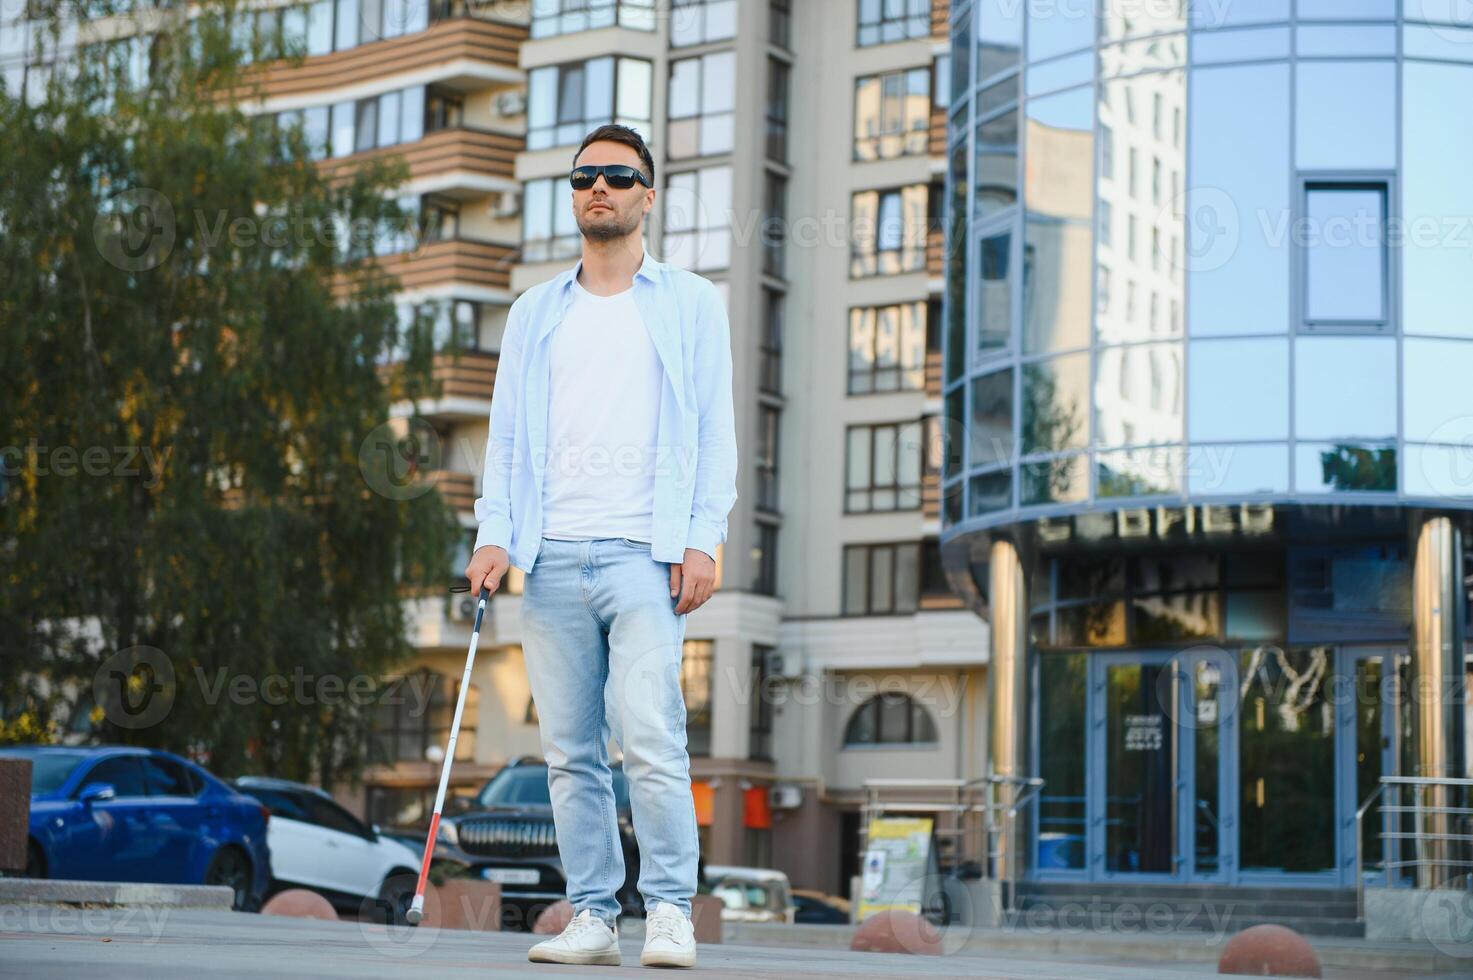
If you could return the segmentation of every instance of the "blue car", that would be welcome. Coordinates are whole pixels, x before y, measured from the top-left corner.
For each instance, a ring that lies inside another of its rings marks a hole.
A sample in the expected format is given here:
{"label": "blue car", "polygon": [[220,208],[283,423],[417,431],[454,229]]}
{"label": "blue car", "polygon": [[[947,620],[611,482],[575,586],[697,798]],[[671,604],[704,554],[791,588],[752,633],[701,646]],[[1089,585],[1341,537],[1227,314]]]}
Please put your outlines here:
{"label": "blue car", "polygon": [[269,811],[255,799],[238,792],[194,763],[168,752],[130,747],[80,747],[22,746],[0,749],[0,757],[30,759],[32,768],[27,877],[59,879],[225,885],[234,890],[234,909],[259,912],[271,875],[266,829]]}

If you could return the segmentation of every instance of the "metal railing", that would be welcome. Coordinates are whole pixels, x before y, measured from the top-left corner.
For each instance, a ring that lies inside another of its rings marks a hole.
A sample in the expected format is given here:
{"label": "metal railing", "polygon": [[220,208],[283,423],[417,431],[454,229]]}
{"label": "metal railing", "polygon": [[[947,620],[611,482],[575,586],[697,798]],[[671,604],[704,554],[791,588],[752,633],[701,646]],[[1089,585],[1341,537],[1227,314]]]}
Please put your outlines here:
{"label": "metal railing", "polygon": [[1020,868],[1019,817],[1036,798],[1044,785],[1043,778],[1025,778],[994,775],[971,780],[891,779],[864,780],[859,839],[860,866],[867,848],[869,820],[886,814],[935,815],[933,831],[937,841],[938,865],[942,873],[957,872],[966,864],[975,863],[981,874],[1004,884],[1003,900],[1010,908]]}
{"label": "metal railing", "polygon": [[1365,919],[1366,858],[1364,825],[1367,815],[1381,802],[1376,811],[1382,825],[1378,837],[1381,847],[1379,868],[1388,886],[1406,883],[1424,889],[1443,887],[1464,876],[1463,887],[1473,887],[1473,778],[1382,776],[1378,787],[1362,802],[1355,815],[1357,917]]}

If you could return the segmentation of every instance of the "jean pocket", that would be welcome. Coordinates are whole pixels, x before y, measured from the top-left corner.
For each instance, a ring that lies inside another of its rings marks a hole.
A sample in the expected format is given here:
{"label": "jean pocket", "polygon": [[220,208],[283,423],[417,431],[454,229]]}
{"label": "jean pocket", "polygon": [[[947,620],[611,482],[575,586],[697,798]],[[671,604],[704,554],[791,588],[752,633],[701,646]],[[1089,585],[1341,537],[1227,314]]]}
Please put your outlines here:
{"label": "jean pocket", "polygon": [[651,551],[653,546],[649,543],[639,541],[625,537],[621,537],[617,539],[625,545],[645,551]]}

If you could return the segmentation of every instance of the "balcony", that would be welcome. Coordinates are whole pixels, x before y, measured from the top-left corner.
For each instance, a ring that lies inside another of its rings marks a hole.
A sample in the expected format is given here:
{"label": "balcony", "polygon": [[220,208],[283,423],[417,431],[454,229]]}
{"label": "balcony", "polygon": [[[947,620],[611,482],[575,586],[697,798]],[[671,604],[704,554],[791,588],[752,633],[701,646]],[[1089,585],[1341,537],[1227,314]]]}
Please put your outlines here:
{"label": "balcony", "polygon": [[922,475],[922,513],[924,518],[930,520],[939,520],[940,514],[940,485],[939,474],[934,468],[928,468]]}
{"label": "balcony", "polygon": [[499,83],[519,83],[524,76],[518,65],[520,47],[528,35],[527,26],[472,17],[458,17],[437,22],[421,32],[359,45],[342,51],[302,59],[299,63],[275,62],[253,68],[246,76],[246,86],[259,86],[259,97],[272,100],[292,100],[317,92],[325,92],[398,75],[415,74],[416,82],[431,81],[467,92]]}
{"label": "balcony", "polygon": [[469,200],[491,193],[516,189],[515,161],[526,145],[523,136],[466,127],[430,131],[417,141],[323,160],[319,166],[334,183],[348,180],[355,168],[372,161],[401,155],[409,169],[409,179],[420,193],[433,192],[461,200]]}
{"label": "balcony", "polygon": [[430,483],[436,487],[445,503],[456,510],[468,511],[472,509],[477,496],[472,475],[448,470],[431,471],[427,476]]}
{"label": "balcony", "polygon": [[[378,267],[383,275],[397,278],[400,290],[416,290],[445,285],[468,285],[509,292],[511,266],[517,261],[518,249],[514,246],[463,237],[424,242],[415,250],[376,257]],[[340,278],[334,285],[335,298],[341,300],[351,295],[354,287],[350,279]]]}
{"label": "balcony", "polygon": [[[414,415],[428,419],[449,422],[485,422],[488,416],[499,360],[497,353],[482,351],[463,351],[456,353],[444,353],[435,355],[432,366],[432,378],[441,385],[440,397],[412,404],[406,401],[398,401],[391,413],[396,416]],[[395,362],[380,366],[380,374],[391,387],[395,400],[402,399],[402,389],[394,387]],[[455,478],[453,474],[446,474],[448,478]]]}

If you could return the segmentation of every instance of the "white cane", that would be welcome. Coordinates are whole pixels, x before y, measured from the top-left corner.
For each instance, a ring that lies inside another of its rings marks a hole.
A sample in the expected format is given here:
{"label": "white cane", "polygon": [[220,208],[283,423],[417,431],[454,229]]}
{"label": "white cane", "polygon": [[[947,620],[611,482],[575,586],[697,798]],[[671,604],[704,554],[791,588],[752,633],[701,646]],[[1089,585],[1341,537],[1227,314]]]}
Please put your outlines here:
{"label": "white cane", "polygon": [[[479,600],[462,681],[460,687],[442,767],[437,793],[415,892],[411,906],[406,915],[409,924],[417,925],[423,920],[424,894],[452,764],[467,691],[469,687],[483,618],[490,594],[484,586],[479,591]],[[469,585],[451,587],[451,592],[468,592]]]}

